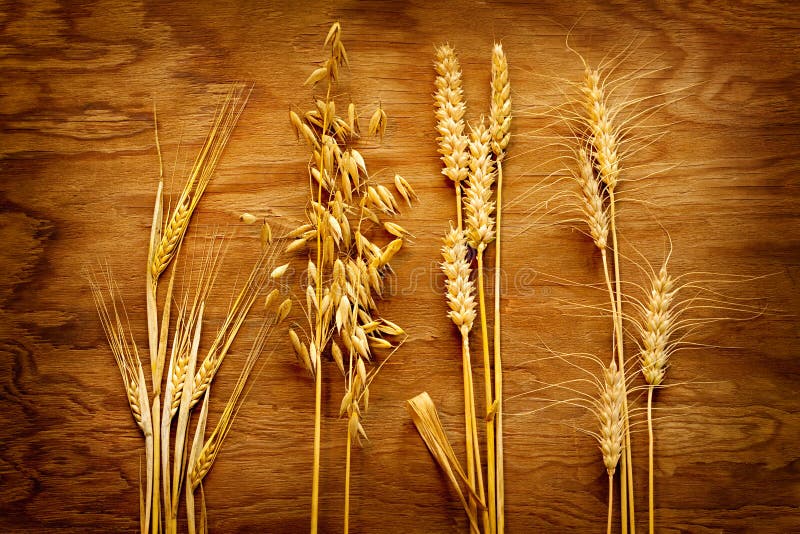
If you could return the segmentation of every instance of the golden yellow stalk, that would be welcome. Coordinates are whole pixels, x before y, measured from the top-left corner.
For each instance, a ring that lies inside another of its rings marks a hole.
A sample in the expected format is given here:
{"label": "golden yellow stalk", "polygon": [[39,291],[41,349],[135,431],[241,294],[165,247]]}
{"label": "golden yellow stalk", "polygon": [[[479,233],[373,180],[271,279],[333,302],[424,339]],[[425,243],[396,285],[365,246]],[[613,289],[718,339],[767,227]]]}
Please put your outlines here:
{"label": "golden yellow stalk", "polygon": [[494,240],[494,203],[491,199],[495,175],[491,153],[491,134],[481,119],[477,127],[472,128],[470,136],[470,166],[467,189],[464,196],[465,212],[465,232],[468,244],[477,251],[478,273],[477,283],[484,365],[484,376],[487,443],[487,470],[489,533],[495,534],[497,526],[496,499],[496,456],[494,419],[496,407],[493,396],[491,356],[489,350],[486,303],[484,285],[484,253],[488,244]]}
{"label": "golden yellow stalk", "polygon": [[492,138],[492,151],[494,155],[497,171],[496,196],[496,223],[494,299],[494,334],[493,338],[494,354],[495,400],[497,404],[496,427],[496,463],[497,533],[502,534],[505,529],[503,427],[503,385],[501,343],[501,320],[500,307],[502,262],[501,255],[502,192],[503,186],[503,162],[510,139],[511,111],[510,85],[508,63],[501,44],[495,44],[492,54],[492,74],[491,83],[492,95],[490,115],[490,131]]}
{"label": "golden yellow stalk", "polygon": [[609,495],[607,525],[607,533],[611,534],[613,509],[613,477],[623,452],[625,431],[628,425],[625,417],[624,408],[626,390],[624,373],[617,368],[616,364],[612,358],[610,365],[603,369],[603,380],[600,384],[599,398],[595,403],[594,409],[599,425],[599,430],[596,436],[601,450],[609,481]]}
{"label": "golden yellow stalk", "polygon": [[[142,432],[145,438],[146,466],[146,488],[143,494],[144,506],[140,528],[142,533],[147,534],[151,520],[153,501],[154,472],[152,468],[154,456],[154,435],[145,376],[135,341],[126,331],[116,303],[115,290],[116,286],[111,277],[110,272],[105,272],[105,279],[111,307],[107,303],[95,275],[89,272],[88,277],[94,302],[111,350],[121,374],[126,395],[132,415],[137,426]],[[123,314],[127,317],[123,306]],[[128,324],[127,331],[131,330]]]}
{"label": "golden yellow stalk", "polygon": [[[473,490],[477,490],[480,500],[484,499],[483,480],[477,431],[477,425],[469,344],[469,333],[472,329],[476,315],[475,289],[471,277],[471,270],[468,259],[468,249],[463,232],[451,226],[450,230],[443,239],[441,268],[446,277],[446,296],[450,309],[448,315],[459,330],[462,341],[462,364],[464,387],[465,431],[468,480]],[[488,528],[488,512],[484,511],[485,523],[483,528]],[[471,501],[471,510],[476,513],[475,501]]]}

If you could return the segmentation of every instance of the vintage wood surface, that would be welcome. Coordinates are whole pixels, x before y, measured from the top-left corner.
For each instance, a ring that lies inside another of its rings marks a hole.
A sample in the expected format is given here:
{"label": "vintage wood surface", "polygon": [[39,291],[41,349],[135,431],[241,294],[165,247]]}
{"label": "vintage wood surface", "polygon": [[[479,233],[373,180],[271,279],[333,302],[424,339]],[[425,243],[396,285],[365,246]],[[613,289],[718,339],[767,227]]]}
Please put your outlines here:
{"label": "vintage wood surface", "polygon": [[[622,99],[662,94],[628,111],[653,110],[632,133],[620,216],[625,278],[641,283],[637,250],[657,266],[673,240],[672,271],[714,273],[721,303],[748,305],[761,312],[706,311],[705,316],[731,316],[696,330],[688,340],[700,345],[675,355],[666,389],[657,395],[657,525],[660,532],[800,532],[799,267],[800,11],[794,2],[529,2],[61,2],[2,2],[0,9],[0,155],[0,237],[0,399],[0,530],[7,532],[100,532],[137,530],[142,441],[127,408],[121,381],[97,318],[83,271],[106,260],[120,285],[141,346],[145,344],[143,264],[158,170],[151,111],[156,102],[169,191],[175,190],[201,141],[226,82],[252,81],[253,94],[191,228],[188,251],[199,250],[204,236],[223,231],[230,241],[211,321],[218,320],[237,280],[259,249],[258,228],[237,222],[245,210],[288,228],[301,220],[305,203],[306,149],[293,138],[286,112],[310,105],[311,91],[301,84],[321,55],[321,42],[331,21],[341,20],[352,65],[339,91],[358,105],[364,120],[380,101],[391,120],[383,144],[365,139],[363,153],[380,180],[401,172],[417,189],[422,201],[397,219],[417,237],[396,259],[393,296],[382,305],[385,316],[405,326],[410,336],[373,385],[366,427],[371,442],[354,453],[352,518],[353,532],[467,532],[465,516],[406,415],[404,401],[425,389],[434,399],[457,451],[463,454],[460,356],[454,330],[446,318],[437,266],[439,240],[454,212],[452,188],[439,173],[432,116],[433,45],[447,40],[460,52],[471,119],[488,110],[489,53],[494,40],[502,41],[509,56],[516,116],[508,164],[503,316],[505,320],[507,525],[509,532],[600,532],[605,526],[606,478],[596,446],[580,429],[592,428],[587,412],[535,400],[534,388],[577,376],[555,353],[609,353],[611,324],[574,304],[604,305],[604,294],[586,285],[600,282],[600,264],[590,242],[576,230],[560,191],[570,185],[549,175],[558,169],[554,117],[583,68],[566,42],[594,64],[606,60],[624,80],[615,94]],[[211,528],[217,532],[304,532],[309,522],[314,388],[280,335],[205,485]],[[333,371],[326,378],[321,511],[323,532],[341,529],[345,423],[336,418],[343,383]],[[215,420],[254,330],[249,328],[220,373],[211,411]],[[646,521],[646,435],[638,424],[633,443],[639,523]],[[553,400],[573,396],[556,390]]]}

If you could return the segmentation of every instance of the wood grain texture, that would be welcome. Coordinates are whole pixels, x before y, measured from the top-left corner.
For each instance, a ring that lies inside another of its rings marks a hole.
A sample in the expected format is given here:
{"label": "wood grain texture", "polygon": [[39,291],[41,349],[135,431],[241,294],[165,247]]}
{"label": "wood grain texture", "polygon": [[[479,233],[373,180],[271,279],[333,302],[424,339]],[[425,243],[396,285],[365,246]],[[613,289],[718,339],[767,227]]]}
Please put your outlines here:
{"label": "wood grain texture", "polygon": [[[340,92],[358,105],[364,120],[379,101],[391,118],[384,143],[363,142],[369,168],[401,173],[417,188],[422,202],[399,219],[417,238],[396,260],[393,296],[383,306],[385,316],[405,326],[410,337],[373,386],[365,425],[371,442],[353,455],[352,523],[355,532],[467,532],[464,515],[406,415],[403,401],[426,389],[434,399],[458,453],[463,454],[461,375],[457,338],[447,319],[437,265],[439,240],[454,212],[450,186],[440,174],[432,127],[433,45],[448,40],[461,56],[470,119],[488,111],[489,58],[493,40],[501,40],[508,55],[516,116],[506,173],[504,329],[507,524],[509,532],[597,532],[604,529],[606,482],[598,450],[583,432],[592,422],[581,410],[545,406],[526,391],[573,376],[569,367],[548,352],[609,354],[609,322],[571,304],[604,305],[604,294],[585,285],[600,282],[600,261],[556,197],[553,121],[544,113],[564,103],[565,80],[580,80],[581,62],[565,45],[566,40],[592,63],[628,54],[612,64],[618,77],[645,76],[622,83],[617,95],[633,97],[664,94],[638,107],[655,106],[628,162],[630,183],[621,186],[620,229],[626,256],[624,275],[641,282],[639,250],[656,265],[663,259],[670,233],[675,273],[706,271],[744,277],[722,287],[726,299],[746,299],[765,313],[709,324],[691,339],[706,346],[676,354],[667,379],[674,386],[658,393],[656,499],[660,532],[800,532],[800,353],[800,148],[800,10],[796,3],[662,2],[303,2],[77,2],[37,1],[0,3],[0,174],[0,403],[0,530],[7,532],[100,532],[136,530],[142,441],[135,429],[82,270],[106,259],[119,282],[141,346],[145,344],[143,274],[150,217],[158,173],[151,110],[156,101],[169,190],[175,192],[205,132],[225,83],[242,79],[255,83],[253,95],[191,226],[188,250],[199,251],[210,232],[225,231],[230,242],[209,324],[220,318],[235,282],[258,251],[258,228],[238,224],[238,215],[248,210],[286,228],[300,222],[305,201],[306,149],[293,140],[287,110],[307,108],[312,93],[300,85],[321,53],[321,40],[331,21],[340,19],[352,64]],[[211,529],[217,532],[305,532],[309,517],[314,390],[281,335],[205,484]],[[322,460],[321,523],[327,533],[341,525],[345,423],[335,417],[343,385],[334,372],[327,372]],[[220,373],[212,404],[213,422],[232,386],[254,328],[249,328]],[[646,520],[646,433],[636,432],[633,445],[640,522]]]}

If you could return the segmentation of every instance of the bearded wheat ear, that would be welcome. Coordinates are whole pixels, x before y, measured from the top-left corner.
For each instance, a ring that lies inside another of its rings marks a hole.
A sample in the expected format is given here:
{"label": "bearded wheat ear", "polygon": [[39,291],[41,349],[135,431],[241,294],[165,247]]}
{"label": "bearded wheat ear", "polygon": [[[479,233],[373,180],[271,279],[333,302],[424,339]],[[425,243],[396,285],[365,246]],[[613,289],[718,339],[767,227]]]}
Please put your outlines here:
{"label": "bearded wheat ear", "polygon": [[607,527],[607,533],[611,534],[612,528],[613,504],[613,478],[624,449],[624,436],[627,424],[624,412],[625,392],[625,377],[623,372],[617,368],[616,363],[612,360],[610,365],[603,369],[603,379],[600,384],[599,397],[595,402],[595,411],[599,426],[599,430],[596,435],[602,454],[604,464],[608,474],[609,485]]}
{"label": "bearded wheat ear", "polygon": [[495,390],[494,397],[497,404],[496,427],[496,463],[497,533],[502,534],[505,526],[504,515],[504,464],[503,441],[503,377],[502,373],[500,300],[501,290],[501,233],[502,215],[503,163],[510,140],[511,110],[510,85],[508,63],[501,44],[495,44],[492,54],[492,62],[490,128],[492,140],[492,151],[494,155],[497,171],[496,198],[496,223],[494,299],[494,329],[493,333]]}
{"label": "bearded wheat ear", "polygon": [[[106,299],[94,274],[90,272],[88,278],[93,298],[103,329],[122,378],[127,400],[136,425],[142,432],[145,439],[146,468],[146,487],[144,495],[144,509],[142,515],[143,522],[139,525],[143,534],[148,531],[153,512],[152,503],[154,473],[152,468],[154,452],[154,435],[144,371],[135,341],[130,337],[130,325],[124,325],[117,306],[115,285],[109,272],[105,273],[107,291],[111,305],[106,303]],[[123,306],[123,315],[127,316]]]}
{"label": "bearded wheat ear", "polygon": [[[583,120],[589,135],[589,144],[592,150],[591,154],[597,174],[605,185],[608,195],[609,227],[612,240],[615,288],[611,297],[619,371],[625,373],[625,364],[623,343],[622,306],[622,294],[619,253],[616,225],[616,201],[615,192],[619,182],[621,165],[619,153],[620,132],[614,121],[617,109],[609,100],[603,79],[599,70],[585,65],[584,81],[581,89],[585,114]],[[623,534],[627,533],[628,521],[631,532],[635,532],[635,508],[630,434],[629,425],[625,426],[625,450],[621,465],[621,483],[623,496],[621,502]],[[603,251],[607,282],[610,289],[610,279],[604,248]],[[626,420],[629,416],[626,391],[624,402],[624,411]]]}
{"label": "bearded wheat ear", "polygon": [[654,389],[663,383],[670,356],[676,346],[670,338],[676,327],[673,316],[673,304],[678,288],[669,274],[665,263],[656,276],[652,277],[652,288],[643,308],[643,316],[639,325],[639,332],[642,338],[640,344],[641,348],[640,359],[642,373],[648,386],[647,410],[648,432],[648,476],[649,532],[654,532],[655,515],[654,502],[654,438],[652,420],[652,405]]}

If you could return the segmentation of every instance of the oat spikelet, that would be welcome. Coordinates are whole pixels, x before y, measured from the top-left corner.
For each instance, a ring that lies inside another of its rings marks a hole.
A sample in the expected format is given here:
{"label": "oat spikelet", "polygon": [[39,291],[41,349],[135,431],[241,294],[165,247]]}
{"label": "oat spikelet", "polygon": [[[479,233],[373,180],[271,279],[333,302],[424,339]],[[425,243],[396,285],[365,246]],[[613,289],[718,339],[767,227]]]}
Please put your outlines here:
{"label": "oat spikelet", "polygon": [[586,120],[595,154],[599,175],[610,191],[614,190],[618,181],[620,170],[620,165],[618,152],[619,132],[613,123],[613,114],[609,109],[604,84],[597,69],[592,69],[587,66],[584,77],[584,83],[582,90],[584,97],[584,105],[587,116]]}
{"label": "oat spikelet", "polygon": [[612,361],[610,365],[603,370],[603,381],[601,385],[599,400],[595,403],[599,425],[598,440],[603,457],[603,461],[609,475],[614,475],[624,447],[625,421],[623,403],[625,396],[624,375],[617,367],[616,362]]}
{"label": "oat spikelet", "polygon": [[505,155],[505,150],[510,142],[511,106],[509,72],[507,60],[501,44],[495,44],[492,53],[492,77],[491,81],[492,97],[490,112],[490,130],[492,138],[492,150],[497,161],[501,161]]}
{"label": "oat spikelet", "polygon": [[584,146],[578,150],[576,158],[578,168],[574,177],[581,189],[581,207],[583,216],[589,228],[590,234],[596,246],[601,251],[606,249],[608,241],[609,221],[600,187],[600,182],[595,174],[588,150]]}
{"label": "oat spikelet", "polygon": [[665,265],[660,270],[659,275],[653,278],[651,291],[644,308],[644,316],[640,327],[642,338],[640,360],[643,374],[647,383],[652,386],[658,386],[662,384],[668,365],[668,361],[673,348],[670,342],[670,335],[674,329],[673,312],[671,307],[677,290],[671,277],[668,273]]}
{"label": "oat spikelet", "polygon": [[437,121],[437,126],[439,150],[444,167],[442,173],[457,184],[466,179],[468,174],[469,155],[467,151],[468,147],[468,138],[464,133],[465,125],[463,117],[466,109],[461,84],[461,71],[459,62],[452,47],[446,44],[436,48],[436,55],[435,68],[437,75],[435,82],[435,114]]}
{"label": "oat spikelet", "polygon": [[468,186],[465,192],[464,201],[467,243],[474,249],[483,248],[494,240],[494,214],[495,204],[492,200],[492,189],[495,179],[495,174],[490,145],[491,141],[491,135],[482,118],[477,127],[471,129],[469,146],[470,150],[470,157]]}
{"label": "oat spikelet", "polygon": [[446,285],[446,295],[450,309],[448,315],[463,334],[467,333],[472,329],[476,315],[475,288],[471,276],[471,268],[467,258],[468,250],[463,232],[451,226],[450,231],[446,234],[441,251],[444,260],[441,264],[441,268],[447,278]]}

